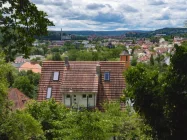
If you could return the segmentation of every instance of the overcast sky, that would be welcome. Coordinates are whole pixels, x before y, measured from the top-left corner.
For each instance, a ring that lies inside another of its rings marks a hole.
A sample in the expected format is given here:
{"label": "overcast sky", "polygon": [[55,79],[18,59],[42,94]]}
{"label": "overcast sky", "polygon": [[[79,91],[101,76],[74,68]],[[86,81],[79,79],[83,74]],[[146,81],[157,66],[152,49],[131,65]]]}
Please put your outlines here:
{"label": "overcast sky", "polygon": [[54,22],[55,27],[49,28],[55,30],[60,30],[61,27],[64,30],[93,30],[97,31],[102,30],[153,30],[166,27],[183,27],[184,22],[187,18],[187,0],[31,0],[39,9],[44,11],[48,14],[48,18]]}

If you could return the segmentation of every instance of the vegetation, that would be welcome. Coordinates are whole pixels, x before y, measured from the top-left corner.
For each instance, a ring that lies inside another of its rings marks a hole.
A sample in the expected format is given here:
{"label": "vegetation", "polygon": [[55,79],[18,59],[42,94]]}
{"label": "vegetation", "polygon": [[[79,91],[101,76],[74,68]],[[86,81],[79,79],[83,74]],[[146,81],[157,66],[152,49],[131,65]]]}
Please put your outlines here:
{"label": "vegetation", "polygon": [[151,62],[151,65],[145,64],[137,64],[137,66],[129,68],[125,74],[126,82],[128,83],[125,92],[126,96],[134,101],[134,106],[136,111],[145,119],[147,124],[149,124],[152,128],[152,133],[155,139],[185,139],[186,135],[186,129],[184,129],[187,124],[186,118],[187,111],[186,113],[187,107],[186,109],[187,103],[186,99],[187,83],[187,75],[186,71],[187,65],[187,44],[183,44],[181,47],[175,46],[176,51],[171,58],[171,66],[163,68],[158,65],[154,65]]}
{"label": "vegetation", "polygon": [[[1,6],[0,13],[0,31],[2,34],[2,39],[0,43],[2,45],[0,49],[0,50],[4,52],[6,58],[6,62],[13,61],[15,56],[17,53],[24,54],[24,57],[28,57],[30,53],[31,48],[30,47],[34,41],[35,40],[34,36],[36,35],[38,36],[47,34],[47,27],[53,25],[53,23],[51,22],[46,18],[47,14],[42,11],[39,11],[35,5],[28,0],[17,0],[11,1],[13,0],[2,0],[4,1],[0,1],[0,8]],[[2,5],[6,3],[10,5],[7,7]]]}
{"label": "vegetation", "polygon": [[[8,84],[7,77],[6,77],[9,72],[10,68],[10,65],[6,63],[5,64],[4,56],[1,52],[0,54],[0,80],[1,78],[0,83],[0,104],[1,102],[0,110],[0,114],[2,114],[3,114],[3,110],[6,105],[6,100],[7,102],[6,98],[7,96]],[[0,115],[0,119],[2,116]]]}
{"label": "vegetation", "polygon": [[101,139],[103,140],[108,139],[114,136],[118,137],[120,139],[126,138],[131,139],[145,139],[143,138],[152,139],[147,135],[145,135],[145,131],[149,131],[151,129],[144,125],[143,121],[132,109],[129,105],[129,109],[125,110],[124,112],[120,110],[120,106],[119,103],[109,103],[111,104],[105,103],[104,106],[105,112],[101,112],[97,110],[95,111],[89,111],[85,110],[79,111],[66,108],[63,104],[57,103],[53,100],[48,100],[50,101],[45,101],[40,103],[35,101],[27,106],[26,112],[32,115],[35,119],[39,121],[42,126],[44,132],[47,139],[60,139],[62,138],[66,140],[77,139],[77,140],[88,139],[92,140],[97,139]]}
{"label": "vegetation", "polygon": [[38,88],[39,83],[40,75],[39,73],[34,73],[30,70],[29,69],[26,73],[26,71],[22,71],[17,74],[14,79],[15,79],[13,85],[13,87],[17,88],[21,91],[26,95],[31,98],[37,99],[35,98],[37,98]]}

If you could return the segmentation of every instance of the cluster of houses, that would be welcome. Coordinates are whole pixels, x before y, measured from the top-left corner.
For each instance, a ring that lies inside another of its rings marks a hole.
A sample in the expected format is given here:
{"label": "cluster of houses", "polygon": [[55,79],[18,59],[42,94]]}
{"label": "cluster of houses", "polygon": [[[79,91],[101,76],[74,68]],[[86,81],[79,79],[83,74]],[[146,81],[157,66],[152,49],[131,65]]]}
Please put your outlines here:
{"label": "cluster of houses", "polygon": [[39,55],[34,55],[36,56],[30,56],[30,59],[26,59],[21,56],[17,57],[16,58],[12,64],[19,72],[22,71],[26,71],[30,70],[34,72],[35,73],[41,73],[41,66],[37,63],[31,61],[32,59],[37,58],[44,59],[44,57]]}
{"label": "cluster of houses", "polygon": [[[125,51],[120,54],[120,61],[70,61],[66,57],[65,61],[43,61],[41,72],[41,77],[39,87],[38,97],[38,101],[49,100],[47,99],[54,98],[56,101],[64,103],[65,106],[74,108],[79,109],[83,108],[96,109],[94,108],[102,109],[102,104],[106,101],[118,101],[123,94],[123,91],[125,87],[125,81],[123,76],[123,72],[129,67],[130,63],[130,55]],[[16,89],[11,89],[9,93],[9,99],[14,100],[16,105],[15,108],[22,108],[24,104],[28,99],[26,96]],[[120,106],[124,106],[123,102]]]}
{"label": "cluster of houses", "polygon": [[[108,38],[103,41],[100,41],[100,45],[104,46],[117,45],[124,45],[127,51],[123,51],[120,55],[120,61],[69,61],[67,57],[64,61],[43,61],[42,66],[36,63],[31,62],[29,59],[25,59],[21,57],[17,57],[12,65],[20,71],[25,70],[31,70],[36,73],[41,73],[41,77],[39,85],[38,100],[39,101],[47,100],[53,97],[56,101],[64,103],[65,106],[79,109],[84,108],[95,108],[102,109],[102,104],[106,101],[114,101],[119,100],[123,93],[125,86],[125,80],[123,76],[123,72],[130,66],[130,62],[133,55],[137,57],[138,62],[147,62],[150,60],[151,56],[156,57],[159,55],[165,55],[172,52],[175,44],[180,45],[183,41],[187,40],[179,37],[175,37],[172,43],[164,40],[164,38],[160,38],[158,43],[154,43],[147,39],[128,40],[122,41],[115,39]],[[9,98],[15,101],[16,107],[14,108],[22,108],[24,103],[28,100],[28,97],[25,97],[23,93],[22,93],[16,89],[11,89],[10,92]],[[93,44],[88,40],[84,40],[81,42],[74,43],[80,45],[80,43],[86,48],[95,48],[95,44]],[[53,41],[51,46],[60,46],[64,45],[65,41]],[[168,56],[165,59],[166,64],[170,64]],[[40,56],[32,56],[32,58],[38,57]],[[121,103],[122,107],[125,105]]]}

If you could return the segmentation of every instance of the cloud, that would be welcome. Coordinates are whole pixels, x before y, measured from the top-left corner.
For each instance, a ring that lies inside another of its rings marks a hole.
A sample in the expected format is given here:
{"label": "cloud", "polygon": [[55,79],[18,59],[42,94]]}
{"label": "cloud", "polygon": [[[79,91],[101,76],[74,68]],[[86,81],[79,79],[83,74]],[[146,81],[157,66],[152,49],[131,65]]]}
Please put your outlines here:
{"label": "cloud", "polygon": [[139,11],[135,8],[129,5],[123,4],[124,5],[120,5],[120,8],[122,11],[131,13],[132,11],[132,13],[137,12]]}
{"label": "cloud", "polygon": [[149,4],[152,5],[162,5],[166,4],[164,0],[149,0]]}
{"label": "cloud", "polygon": [[110,12],[112,13],[107,13],[99,12],[98,15],[91,19],[95,20],[94,21],[106,23],[104,22],[114,22],[115,24],[115,22],[119,23],[123,22],[124,19],[122,18],[124,18],[123,15],[122,15],[119,13],[114,13]]}
{"label": "cloud", "polygon": [[102,4],[90,3],[92,4],[88,4],[86,7],[87,9],[92,10],[97,10],[101,8],[104,8],[105,6],[106,5]]}
{"label": "cloud", "polygon": [[143,29],[150,30],[167,27],[182,27],[185,19],[187,19],[187,10],[186,4],[187,6],[186,0],[133,0],[135,1],[129,0],[78,0],[80,1],[74,0],[31,0],[39,9],[44,11],[48,14],[50,19],[55,23],[55,27],[51,27],[56,30],[62,27],[64,31],[65,30],[118,30],[122,29],[139,30]]}
{"label": "cloud", "polygon": [[44,1],[42,0],[32,0],[30,1],[36,4],[43,4]]}

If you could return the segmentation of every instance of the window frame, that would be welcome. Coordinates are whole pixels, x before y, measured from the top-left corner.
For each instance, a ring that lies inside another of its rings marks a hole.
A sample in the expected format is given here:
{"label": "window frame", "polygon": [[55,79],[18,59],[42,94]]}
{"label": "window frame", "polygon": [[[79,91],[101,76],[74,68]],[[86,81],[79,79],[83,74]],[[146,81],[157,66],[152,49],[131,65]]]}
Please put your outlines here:
{"label": "window frame", "polygon": [[[110,72],[104,72],[104,81],[110,81]],[[106,78],[106,74],[108,74],[108,78]]]}
{"label": "window frame", "polygon": [[[52,87],[47,87],[46,99],[50,99],[52,96]],[[50,94],[51,95],[49,95],[48,91],[49,93],[49,89],[51,89]],[[50,97],[49,98],[49,96],[50,96]]]}
{"label": "window frame", "polygon": [[71,97],[71,95],[70,94],[66,94],[66,99],[70,99]]}
{"label": "window frame", "polygon": [[[53,74],[53,81],[59,81],[60,73],[59,71],[54,71]],[[55,77],[55,73],[58,73],[57,78]]]}
{"label": "window frame", "polygon": [[94,98],[93,97],[93,94],[89,94],[88,97],[90,99]]}
{"label": "window frame", "polygon": [[[86,94],[82,94],[82,99],[86,99],[87,97],[87,95]],[[84,96],[86,97],[83,97]]]}

